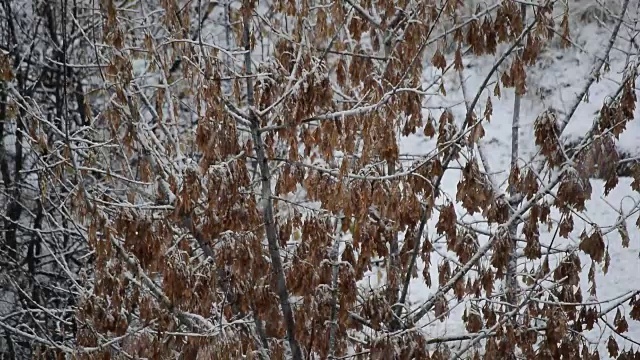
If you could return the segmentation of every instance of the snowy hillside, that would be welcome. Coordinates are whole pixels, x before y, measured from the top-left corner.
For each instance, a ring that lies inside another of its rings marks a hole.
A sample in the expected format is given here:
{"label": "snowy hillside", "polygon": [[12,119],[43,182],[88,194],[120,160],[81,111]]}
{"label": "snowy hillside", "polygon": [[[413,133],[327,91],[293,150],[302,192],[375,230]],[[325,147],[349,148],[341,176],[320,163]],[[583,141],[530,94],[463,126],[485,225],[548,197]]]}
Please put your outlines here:
{"label": "snowy hillside", "polygon": [[[584,272],[581,288],[586,301],[595,304],[608,324],[613,324],[616,311],[607,312],[609,306],[640,292],[640,232],[635,223],[638,217],[639,193],[631,190],[631,178],[621,177],[618,186],[605,197],[603,180],[593,179],[591,200],[586,205],[588,218],[580,219],[576,216],[574,228],[568,239],[557,237],[554,229],[541,229],[540,241],[544,246],[553,243],[553,248],[576,249],[580,241],[579,236],[583,230],[589,231],[591,222],[600,225],[603,229],[611,260],[606,277],[601,266],[596,266],[597,298],[589,298],[587,276],[591,261],[585,253],[578,252]],[[591,73],[597,60],[604,56],[605,45],[609,42],[613,22],[599,22],[598,18],[580,21],[579,16],[573,16],[573,46],[563,49],[558,46],[545,49],[541,55],[543,60],[527,73],[528,92],[521,101],[519,139],[520,153],[519,164],[523,166],[536,156],[537,149],[534,140],[534,121],[539,114],[548,109],[555,109],[559,119],[564,118],[587,82],[586,75]],[[620,85],[623,70],[629,61],[637,61],[638,45],[629,41],[629,31],[623,27],[608,60],[609,67],[600,80],[591,85],[587,100],[580,103],[573,118],[563,134],[563,139],[573,143],[590,128],[604,101],[613,96]],[[512,121],[514,109],[514,89],[503,89],[499,98],[486,89],[482,94],[476,112],[483,113],[487,97],[491,97],[493,116],[484,126],[487,135],[482,140],[492,178],[505,190],[510,167]],[[465,59],[465,68],[461,76],[456,72],[449,72],[444,78],[445,96],[428,96],[425,113],[429,112],[437,119],[445,107],[451,109],[460,127],[466,114],[464,92],[468,98],[473,98],[501,53],[499,49],[497,55]],[[426,237],[434,243],[436,257],[432,254],[430,267],[433,287],[427,287],[423,278],[413,279],[409,297],[411,305],[418,305],[437,291],[438,267],[444,257],[455,262],[456,256],[447,252],[446,241],[436,233],[435,224],[438,219],[437,214],[429,221]],[[423,318],[424,331],[431,338],[454,336],[466,333],[460,320],[464,311],[470,305],[465,301],[459,305],[453,294],[448,294],[451,316],[443,322]],[[435,148],[435,139],[431,140],[419,132],[401,140],[401,153],[411,158],[432,153]],[[636,120],[627,124],[627,130],[616,143],[619,152],[626,157],[640,156],[640,122]],[[593,330],[583,333],[592,348],[597,346],[602,358],[608,358],[607,341],[611,332],[610,328],[596,326]],[[640,345],[640,322],[629,320],[628,339],[617,341],[621,350]],[[461,172],[451,170],[442,181],[442,189],[445,194],[455,194]],[[624,248],[617,227],[621,213],[631,215],[626,221],[630,240],[629,246]],[[425,84],[431,84],[441,72],[433,67],[425,70]],[[518,261],[518,269],[528,271],[540,261],[533,262],[522,257]],[[458,218],[471,218],[457,203]],[[494,75],[487,89],[492,89],[499,76]],[[424,264],[419,260],[417,273],[421,274]],[[452,353],[465,341],[459,341],[452,348]],[[552,210],[552,217],[557,221],[560,215]],[[381,277],[371,274],[374,284]],[[626,306],[626,316],[628,320],[630,307]],[[640,110],[636,109],[636,119],[640,118]],[[549,261],[559,261],[552,254]],[[446,60],[453,61],[452,53]],[[479,242],[487,241],[486,235]],[[361,282],[369,284],[371,280]]]}

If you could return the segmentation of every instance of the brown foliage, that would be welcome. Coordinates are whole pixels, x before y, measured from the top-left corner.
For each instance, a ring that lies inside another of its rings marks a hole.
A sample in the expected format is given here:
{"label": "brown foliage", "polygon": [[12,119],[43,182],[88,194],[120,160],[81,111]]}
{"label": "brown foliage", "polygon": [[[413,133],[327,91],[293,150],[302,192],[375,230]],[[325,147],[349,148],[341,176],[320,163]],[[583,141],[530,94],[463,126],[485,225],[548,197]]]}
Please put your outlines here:
{"label": "brown foliage", "polygon": [[[572,47],[568,9],[556,26],[557,2],[501,1],[474,9],[466,1],[246,1],[230,4],[162,0],[155,2],[103,0],[89,16],[99,23],[92,40],[71,21],[52,25],[69,31],[91,56],[72,60],[67,48],[51,66],[62,66],[60,83],[75,60],[97,92],[91,100],[78,100],[76,112],[90,111],[85,127],[53,124],[31,100],[27,92],[2,102],[2,116],[30,126],[21,130],[41,165],[37,173],[55,183],[55,189],[37,189],[51,198],[69,198],[46,204],[58,209],[67,233],[71,223],[87,250],[72,273],[62,250],[56,260],[68,283],[73,319],[61,321],[64,334],[30,336],[45,349],[84,358],[280,359],[293,358],[447,359],[473,355],[473,359],[596,358],[579,334],[607,322],[603,309],[583,299],[581,251],[591,260],[587,277],[593,299],[597,293],[596,264],[606,273],[613,261],[607,236],[616,230],[626,248],[631,241],[624,213],[610,230],[595,222],[583,231],[576,246],[567,245],[594,195],[591,176],[605,179],[605,196],[621,183],[616,168],[621,159],[614,146],[634,116],[636,72],[628,67],[618,92],[605,102],[580,144],[570,150],[562,136],[568,121],[551,109],[537,115],[531,129],[539,155],[528,161],[518,148],[520,123],[514,118],[514,148],[504,187],[490,170],[484,145],[490,128],[502,115],[494,113],[496,98],[514,95],[518,106],[530,87],[529,70],[537,65],[555,33],[560,33],[563,47]],[[465,65],[482,55],[496,60],[476,94],[463,92],[467,113],[458,119],[452,108],[426,109],[430,99],[450,96],[449,72],[464,78]],[[638,293],[611,301],[616,313],[606,345],[610,356],[627,359],[637,355],[617,344],[640,314]],[[423,328],[436,319],[445,324],[461,303],[462,325],[440,339]],[[11,53],[0,53],[0,79],[7,83],[25,81]],[[401,141],[410,136],[422,137],[434,147],[420,156],[402,154]],[[442,76],[429,85],[422,79],[427,67]],[[636,166],[630,188],[640,192],[640,167]],[[430,289],[417,301],[414,278]],[[17,249],[11,249],[11,264],[18,264]],[[630,312],[619,310],[629,298]],[[55,122],[71,116],[58,113]],[[70,91],[65,83],[57,90]]]}

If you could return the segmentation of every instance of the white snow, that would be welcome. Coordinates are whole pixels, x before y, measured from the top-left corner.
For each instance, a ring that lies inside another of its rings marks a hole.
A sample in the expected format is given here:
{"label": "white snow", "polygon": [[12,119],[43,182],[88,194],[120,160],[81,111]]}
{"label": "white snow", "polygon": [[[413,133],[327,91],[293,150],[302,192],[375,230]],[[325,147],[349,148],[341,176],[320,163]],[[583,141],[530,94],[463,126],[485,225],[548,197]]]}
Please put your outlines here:
{"label": "white snow", "polygon": [[[601,311],[612,305],[605,300],[614,299],[640,289],[640,282],[634,277],[640,275],[640,232],[635,223],[638,217],[639,193],[631,189],[629,178],[620,178],[619,185],[605,197],[603,180],[592,180],[592,198],[586,205],[585,220],[574,216],[574,229],[568,239],[556,237],[554,246],[562,248],[578,247],[580,232],[591,229],[589,222],[602,226],[612,262],[605,277],[601,265],[596,265],[597,300],[604,303],[596,307]],[[582,90],[596,58],[601,56],[610,37],[612,24],[605,28],[595,23],[573,25],[572,39],[585,51],[572,47],[565,49],[557,47],[544,51],[538,64],[527,72],[528,93],[522,98],[520,116],[520,165],[530,162],[536,151],[532,124],[540,113],[550,108],[556,109],[559,118],[563,118],[576,95]],[[514,108],[514,90],[501,87],[501,99],[493,96],[493,85],[500,75],[494,75],[488,89],[483,90],[475,113],[483,114],[487,96],[491,96],[493,115],[490,123],[483,123],[486,133],[483,142],[494,178],[504,191],[510,167],[511,143],[511,124]],[[603,102],[614,94],[623,76],[622,71],[629,60],[626,54],[616,49],[629,49],[629,42],[620,39],[610,54],[610,69],[599,82],[593,84],[589,93],[589,101],[581,103],[563,135],[564,139],[575,140],[590,128]],[[428,223],[425,232],[428,239],[435,242],[431,260],[432,288],[427,287],[421,275],[412,281],[409,291],[409,304],[415,307],[435,293],[438,287],[437,267],[445,256],[455,261],[455,255],[448,253],[443,239],[438,242],[435,227],[438,217],[436,213]],[[466,111],[458,74],[452,71],[443,77],[447,96],[431,96],[426,102],[425,117],[429,110],[437,120],[443,108],[451,109],[459,126],[464,119]],[[444,322],[433,321],[427,316],[420,322],[428,338],[466,334],[461,317],[467,302],[459,303],[450,292],[448,296],[451,314]],[[474,98],[486,75],[501,54],[500,47],[496,55],[465,59],[464,84],[468,98]],[[400,154],[425,155],[434,151],[436,139],[425,138],[419,130],[416,134],[400,139]],[[627,124],[627,129],[616,143],[618,148],[634,156],[640,155],[640,123],[635,119]],[[601,322],[594,329],[583,333],[589,341],[591,350],[597,345],[602,358],[610,358],[605,345],[612,331]],[[627,249],[622,247],[620,235],[613,227],[619,216],[619,212],[634,214],[626,220],[631,243]],[[449,169],[442,182],[442,191],[454,199],[461,172]],[[580,284],[585,301],[593,301],[589,297],[587,276],[592,260],[579,251],[583,273]],[[624,335],[636,341],[640,341],[640,322],[630,320],[628,300],[622,309],[629,325],[629,331]],[[377,287],[385,278],[384,269],[375,269],[359,283],[363,288]],[[550,231],[540,226],[540,243],[548,245],[554,236],[555,226]],[[441,72],[434,68],[426,68],[424,84],[431,84]],[[532,262],[520,257],[517,270],[523,270],[526,262],[528,271],[540,261]],[[628,349],[633,343],[616,336],[620,350]],[[606,320],[612,325],[616,310],[605,315]],[[466,211],[456,204],[459,219]],[[552,219],[560,219],[559,212],[552,210]],[[425,265],[418,258],[418,275]],[[620,30],[620,36],[629,38],[627,32]],[[559,256],[551,256],[550,261],[559,261]],[[486,243],[487,237],[480,237],[480,244]],[[447,61],[453,61],[453,56],[448,56]]]}

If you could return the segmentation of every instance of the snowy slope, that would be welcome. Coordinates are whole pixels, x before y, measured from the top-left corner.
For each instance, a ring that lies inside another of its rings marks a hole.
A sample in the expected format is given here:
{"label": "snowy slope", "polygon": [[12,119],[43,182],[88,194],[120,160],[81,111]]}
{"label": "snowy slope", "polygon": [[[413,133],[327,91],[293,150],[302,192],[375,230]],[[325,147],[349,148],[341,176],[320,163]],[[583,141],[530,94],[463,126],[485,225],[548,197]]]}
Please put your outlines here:
{"label": "snowy slope", "polygon": [[[601,267],[597,266],[596,278],[598,299],[589,299],[587,276],[591,262],[588,256],[579,252],[584,270],[581,287],[585,300],[605,302],[597,307],[603,311],[609,305],[606,301],[640,290],[640,282],[636,277],[640,272],[640,232],[635,225],[640,195],[630,188],[631,178],[621,178],[618,186],[605,198],[603,181],[592,179],[593,197],[587,204],[587,219],[575,218],[574,230],[568,239],[556,238],[553,246],[570,248],[578,246],[580,232],[591,229],[587,221],[603,226],[612,261],[605,278]],[[581,30],[572,34],[575,45],[565,50],[555,46],[544,51],[536,67],[527,71],[529,93],[522,98],[520,122],[520,164],[528,163],[536,151],[533,133],[533,124],[538,114],[551,107],[557,111],[559,118],[563,117],[586,82],[585,75],[591,73],[595,59],[603,55],[604,46],[609,40],[613,24],[575,23],[573,27]],[[484,90],[475,112],[482,114],[487,97],[491,95],[493,107],[492,121],[484,125],[487,134],[483,140],[493,175],[504,191],[510,166],[511,138],[511,125],[514,103],[514,89],[502,89],[501,99],[493,96],[490,85],[488,90]],[[581,103],[563,135],[566,140],[574,141],[590,128],[597,112],[607,97],[614,94],[619,85],[625,65],[630,59],[625,53],[616,49],[629,50],[629,42],[621,39],[615,45],[609,59],[610,69],[599,82],[593,84],[589,93],[589,101]],[[438,217],[436,213],[428,223],[426,238],[436,242],[431,264],[432,288],[427,287],[422,277],[413,280],[409,293],[409,304],[418,305],[436,291],[438,286],[437,266],[445,256],[455,260],[455,255],[447,252],[444,238],[438,244],[435,226]],[[466,112],[459,75],[453,71],[443,77],[447,97],[431,96],[425,105],[437,120],[443,108],[450,108],[461,125]],[[451,314],[444,322],[430,320],[427,316],[422,322],[426,334],[429,338],[465,334],[465,330],[460,320],[465,307],[449,294]],[[485,77],[501,53],[499,48],[497,55],[466,59],[463,81],[468,98],[473,98]],[[420,132],[400,140],[401,154],[424,155],[434,150],[435,140],[427,139]],[[616,145],[621,151],[633,155],[640,156],[640,122],[632,120]],[[611,329],[597,327],[584,334],[593,347],[598,346],[602,358],[608,358],[606,343]],[[634,213],[627,221],[631,246],[623,249],[619,233],[612,227],[616,222],[621,208],[624,213]],[[443,192],[454,198],[460,173],[450,169],[442,182]],[[630,339],[640,342],[640,322],[628,319],[629,330],[626,334]],[[425,84],[429,84],[441,73],[432,67],[425,70]],[[555,229],[548,232],[541,227],[540,242],[548,245],[553,238]],[[362,284],[377,283],[381,276],[374,271]],[[621,350],[631,346],[632,342],[617,338]],[[611,325],[615,314],[615,310],[605,316]],[[525,259],[521,257],[518,270],[524,269]],[[465,211],[458,206],[458,217],[464,216]],[[424,265],[419,261],[417,270],[420,275]],[[628,38],[627,32],[621,30],[620,36]],[[552,213],[554,219],[560,219],[557,211]],[[499,76],[494,75],[491,84],[497,80]],[[454,352],[456,345],[450,344]],[[640,114],[636,107],[636,117]]]}

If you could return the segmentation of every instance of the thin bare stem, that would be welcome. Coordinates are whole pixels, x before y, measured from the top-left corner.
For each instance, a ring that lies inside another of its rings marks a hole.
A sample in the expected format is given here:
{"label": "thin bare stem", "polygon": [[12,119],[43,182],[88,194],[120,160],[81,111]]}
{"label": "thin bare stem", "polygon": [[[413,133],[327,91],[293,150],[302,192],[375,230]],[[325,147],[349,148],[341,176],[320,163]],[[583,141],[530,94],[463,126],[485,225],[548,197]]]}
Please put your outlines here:
{"label": "thin bare stem", "polygon": [[[249,75],[246,79],[247,97],[247,103],[250,111],[251,131],[253,139],[255,152],[260,170],[261,182],[261,198],[260,205],[267,237],[269,254],[271,261],[271,269],[276,280],[276,292],[279,298],[291,353],[294,360],[302,360],[303,356],[295,334],[296,329],[293,311],[289,299],[289,294],[281,258],[275,221],[271,189],[271,175],[262,136],[259,132],[260,121],[255,113],[254,103],[253,78]],[[252,70],[250,35],[250,10],[246,7],[243,11],[243,41],[245,49],[245,72],[251,76]]]}

